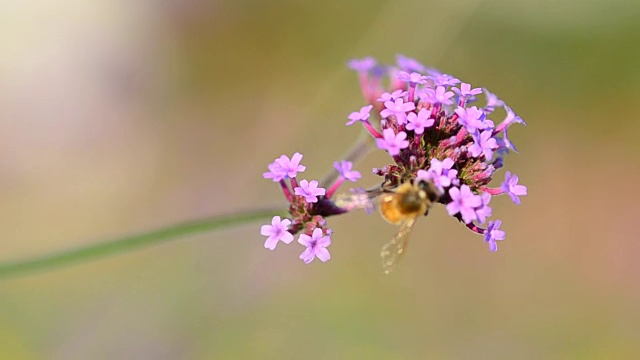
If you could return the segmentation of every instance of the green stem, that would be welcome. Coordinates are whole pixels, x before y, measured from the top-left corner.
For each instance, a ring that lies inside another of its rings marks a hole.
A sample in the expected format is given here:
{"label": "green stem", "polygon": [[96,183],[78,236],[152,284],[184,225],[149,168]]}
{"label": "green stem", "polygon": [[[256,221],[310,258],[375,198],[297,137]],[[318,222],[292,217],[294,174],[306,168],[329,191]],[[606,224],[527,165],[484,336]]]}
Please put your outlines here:
{"label": "green stem", "polygon": [[130,251],[136,249],[165,242],[179,237],[223,229],[235,225],[243,224],[269,218],[282,213],[282,211],[271,209],[259,209],[233,214],[222,215],[202,220],[173,225],[157,230],[118,238],[99,243],[46,255],[35,258],[0,264],[0,279],[64,266]]}

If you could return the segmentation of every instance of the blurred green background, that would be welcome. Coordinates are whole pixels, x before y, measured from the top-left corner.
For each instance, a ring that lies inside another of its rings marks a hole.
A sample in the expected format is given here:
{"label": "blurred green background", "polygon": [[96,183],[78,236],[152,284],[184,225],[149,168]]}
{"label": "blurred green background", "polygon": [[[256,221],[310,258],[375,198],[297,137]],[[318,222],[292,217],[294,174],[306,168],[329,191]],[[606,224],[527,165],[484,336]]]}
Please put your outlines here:
{"label": "blurred green background", "polygon": [[[0,3],[0,262],[26,258],[193,219],[284,202],[278,187],[260,176],[276,156],[302,151],[309,178],[321,178],[357,137],[359,129],[344,127],[347,115],[363,106],[356,75],[344,67],[347,59],[371,55],[390,63],[399,52],[496,93],[527,121],[528,127],[513,127],[509,134],[521,152],[507,158],[507,165],[530,189],[519,208],[503,197],[494,201],[494,217],[502,219],[507,235],[497,254],[438,207],[417,226],[409,251],[397,272],[383,277],[378,252],[396,230],[376,216],[359,213],[329,219],[334,232],[331,262],[304,265],[297,257],[302,248],[298,243],[265,251],[258,223],[191,237],[113,257],[13,279],[0,280],[0,359],[640,359],[640,244],[637,229],[640,171],[639,119],[635,110],[640,94],[640,1],[505,1],[199,1],[52,0],[47,2],[8,0]],[[389,163],[387,155],[376,151],[355,167],[366,175],[362,186],[377,184],[369,169]]]}

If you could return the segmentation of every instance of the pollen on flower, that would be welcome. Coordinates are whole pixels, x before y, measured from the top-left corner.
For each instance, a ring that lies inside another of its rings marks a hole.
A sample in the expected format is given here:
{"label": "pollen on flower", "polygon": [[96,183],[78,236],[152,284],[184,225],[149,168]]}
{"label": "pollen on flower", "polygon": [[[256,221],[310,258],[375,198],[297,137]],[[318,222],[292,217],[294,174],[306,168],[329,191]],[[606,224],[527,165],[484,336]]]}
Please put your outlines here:
{"label": "pollen on flower", "polygon": [[[278,243],[291,243],[294,235],[299,234],[298,241],[305,248],[300,257],[306,264],[317,258],[324,262],[330,258],[327,247],[331,242],[332,231],[327,226],[327,218],[360,209],[371,210],[377,195],[394,193],[399,186],[409,183],[415,185],[424,180],[435,188],[438,194],[433,201],[445,206],[446,212],[476,234],[481,235],[492,252],[497,250],[496,242],[506,239],[499,220],[491,221],[493,197],[505,194],[516,204],[520,204],[520,197],[527,195],[527,187],[518,183],[518,176],[507,171],[503,182],[494,186],[494,176],[505,167],[505,156],[511,151],[516,152],[516,147],[508,136],[509,127],[515,124],[526,125],[523,119],[495,94],[483,87],[476,87],[453,76],[425,66],[414,59],[398,55],[396,65],[380,65],[371,57],[349,61],[348,66],[357,72],[361,91],[368,104],[349,114],[347,125],[360,124],[375,141],[378,149],[385,151],[391,156],[389,163],[374,168],[373,173],[381,179],[366,190],[360,190],[349,193],[336,193],[344,182],[361,180],[361,173],[355,170],[351,161],[343,160],[334,162],[334,172],[325,183],[297,179],[297,175],[306,170],[299,152],[290,157],[283,155],[268,165],[263,177],[279,184],[288,203],[289,216],[286,220],[275,216],[271,224],[261,227],[261,234],[267,237],[265,248],[274,249]],[[500,107],[507,115],[502,119],[498,118]]]}

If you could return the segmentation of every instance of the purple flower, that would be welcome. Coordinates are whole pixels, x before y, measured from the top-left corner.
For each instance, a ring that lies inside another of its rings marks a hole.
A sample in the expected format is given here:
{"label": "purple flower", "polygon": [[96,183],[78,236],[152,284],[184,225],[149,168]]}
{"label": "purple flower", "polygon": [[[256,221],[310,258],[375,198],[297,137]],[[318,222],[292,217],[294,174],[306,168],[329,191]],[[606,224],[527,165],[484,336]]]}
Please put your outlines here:
{"label": "purple flower", "polygon": [[484,238],[485,242],[489,243],[490,251],[494,252],[497,251],[497,247],[496,240],[501,241],[499,240],[504,240],[506,235],[505,231],[498,230],[501,225],[501,220],[489,221],[487,228],[484,232]]}
{"label": "purple flower", "polygon": [[502,153],[503,152],[508,153],[510,149],[517,153],[518,151],[514,144],[508,139],[508,128],[505,127],[502,133],[503,134],[502,138],[497,138],[498,149],[498,153]]}
{"label": "purple flower", "polygon": [[396,59],[398,66],[402,69],[406,71],[417,72],[423,72],[426,70],[425,66],[416,60],[412,58],[406,57],[402,55],[398,54],[397,56],[396,54]]}
{"label": "purple flower", "polygon": [[375,67],[377,63],[375,59],[372,57],[366,57],[362,59],[353,59],[348,62],[348,67],[353,70],[360,72],[367,72],[371,70]]}
{"label": "purple flower", "polygon": [[458,185],[458,181],[457,177],[458,171],[452,168],[454,161],[449,158],[445,158],[442,162],[434,157],[430,162],[430,166],[427,171],[419,170],[416,177],[431,181],[442,193],[445,188],[454,185]]}
{"label": "purple flower", "polygon": [[349,126],[353,124],[358,121],[367,121],[370,116],[370,112],[373,107],[372,105],[362,107],[359,111],[360,112],[353,112],[348,116],[349,120],[345,125]]}
{"label": "purple flower", "polygon": [[314,203],[318,201],[317,196],[325,195],[325,189],[318,186],[318,181],[314,180],[309,182],[305,179],[300,181],[300,186],[294,188],[294,193],[299,196],[303,196],[308,203]]}
{"label": "purple flower", "polygon": [[401,150],[409,146],[409,141],[406,140],[407,135],[405,132],[401,131],[397,134],[394,133],[393,129],[388,128],[383,130],[383,139],[376,139],[376,143],[379,148],[388,151],[390,155],[395,156],[399,154]]}
{"label": "purple flower", "polygon": [[498,147],[496,139],[492,137],[492,130],[487,130],[480,133],[476,132],[471,134],[475,142],[468,149],[472,157],[477,157],[482,153],[488,161],[492,160],[493,156],[493,150]]}
{"label": "purple flower", "polygon": [[311,237],[305,234],[301,234],[299,237],[298,242],[307,248],[300,254],[299,258],[303,260],[307,264],[314,260],[316,256],[320,261],[325,262],[330,259],[330,252],[325,248],[331,244],[331,240],[330,236],[323,236],[323,231],[319,228],[315,228]]}
{"label": "purple flower", "polygon": [[386,101],[384,104],[386,108],[380,113],[381,117],[386,118],[393,115],[396,117],[397,122],[401,125],[406,123],[406,112],[410,111],[415,109],[415,103],[411,102],[404,103],[404,100],[401,98],[397,98],[394,102],[390,101]]}
{"label": "purple flower", "polygon": [[446,205],[447,210],[450,216],[460,213],[463,221],[467,224],[477,219],[477,215],[474,209],[482,205],[482,201],[481,197],[472,193],[470,187],[466,184],[461,186],[461,188],[453,187],[449,189],[449,194],[452,200],[451,202]]}
{"label": "purple flower", "polygon": [[459,107],[454,111],[458,116],[458,123],[466,128],[469,133],[473,133],[477,130],[482,130],[489,129],[493,128],[494,124],[491,120],[486,119],[486,115],[482,109],[478,109],[475,105],[469,108],[465,108]]}
{"label": "purple flower", "polygon": [[467,83],[461,83],[459,92],[461,96],[468,97],[470,97],[482,93],[482,89],[480,88],[471,89],[471,85]]}
{"label": "purple flower", "polygon": [[483,89],[484,94],[485,92],[487,104],[486,103],[485,112],[489,113],[493,112],[496,107],[500,107],[504,105],[504,102],[501,100],[494,94],[488,91],[488,89],[484,88]]}
{"label": "purple flower", "polygon": [[349,181],[356,182],[361,176],[360,172],[352,170],[353,164],[352,162],[343,160],[339,163],[334,161],[334,167],[343,178]]}
{"label": "purple flower", "polygon": [[513,202],[519,205],[521,203],[518,196],[523,196],[527,195],[527,187],[523,185],[518,185],[519,177],[515,174],[512,175],[508,170],[505,175],[505,181],[501,185],[501,189],[510,196]]}
{"label": "purple flower", "polygon": [[428,78],[417,72],[413,72],[410,74],[404,71],[400,71],[397,75],[397,78],[402,81],[406,83],[413,84],[424,84],[427,82]]}
{"label": "purple flower", "polygon": [[450,105],[454,103],[451,99],[455,94],[450,91],[446,91],[446,88],[443,86],[438,86],[435,90],[430,88],[426,88],[418,95],[422,101],[426,101],[433,104],[437,103],[441,103],[445,105]]}
{"label": "purple flower", "polygon": [[406,129],[414,131],[417,134],[422,134],[425,128],[432,127],[435,121],[436,120],[428,118],[431,116],[431,112],[423,108],[417,113],[417,115],[413,112],[409,113],[407,117],[407,122]]}
{"label": "purple flower", "polygon": [[450,75],[446,74],[442,74],[436,71],[432,71],[429,77],[434,81],[436,87],[437,86],[451,86],[460,83],[460,80]]}
{"label": "purple flower", "polygon": [[481,224],[485,222],[487,218],[491,217],[492,213],[492,208],[487,205],[491,202],[492,195],[486,192],[485,192],[480,195],[481,197],[482,203],[480,207],[475,210],[476,212],[478,222]]}
{"label": "purple flower", "polygon": [[264,247],[271,250],[275,250],[278,241],[281,241],[287,244],[291,243],[293,240],[293,235],[287,231],[289,226],[291,225],[291,221],[288,219],[281,220],[280,216],[273,216],[271,225],[263,225],[261,228],[261,235],[268,237],[264,244]]}
{"label": "purple flower", "polygon": [[306,167],[300,164],[303,155],[299,153],[295,153],[290,160],[286,155],[283,155],[279,158],[274,161],[274,163],[268,165],[269,172],[262,173],[264,178],[270,178],[277,182],[287,177],[292,178],[296,176],[298,172],[305,172]]}
{"label": "purple flower", "polygon": [[409,93],[405,91],[400,89],[401,90],[397,90],[392,93],[391,94],[386,92],[382,93],[380,98],[376,101],[381,102],[394,101],[399,98],[401,98],[407,95]]}
{"label": "purple flower", "polygon": [[267,179],[271,179],[275,182],[279,182],[287,176],[286,172],[275,162],[268,165],[268,172],[263,173],[263,178]]}
{"label": "purple flower", "polygon": [[305,172],[306,167],[299,164],[303,156],[302,154],[295,152],[291,159],[284,155],[283,155],[278,159],[274,160],[280,167],[286,173],[289,178],[292,178],[296,176],[298,172]]}
{"label": "purple flower", "polygon": [[513,123],[517,123],[522,124],[526,126],[526,124],[523,119],[514,112],[509,106],[505,105],[503,105],[504,108],[507,114],[506,119],[502,122],[505,123],[507,127]]}

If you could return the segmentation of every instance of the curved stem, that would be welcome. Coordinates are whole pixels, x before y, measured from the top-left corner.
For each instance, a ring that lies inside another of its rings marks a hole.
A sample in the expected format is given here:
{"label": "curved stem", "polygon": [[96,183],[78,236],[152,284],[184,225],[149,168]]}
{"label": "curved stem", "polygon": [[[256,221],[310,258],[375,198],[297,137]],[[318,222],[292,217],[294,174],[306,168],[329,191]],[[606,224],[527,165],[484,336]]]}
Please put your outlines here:
{"label": "curved stem", "polygon": [[180,237],[227,228],[234,225],[249,223],[258,220],[267,219],[275,215],[281,214],[282,210],[268,209],[258,209],[239,213],[216,216],[206,219],[177,224],[156,230],[122,237],[90,245],[46,255],[39,257],[0,264],[0,279],[64,266],[117,254],[140,248],[165,242]]}

